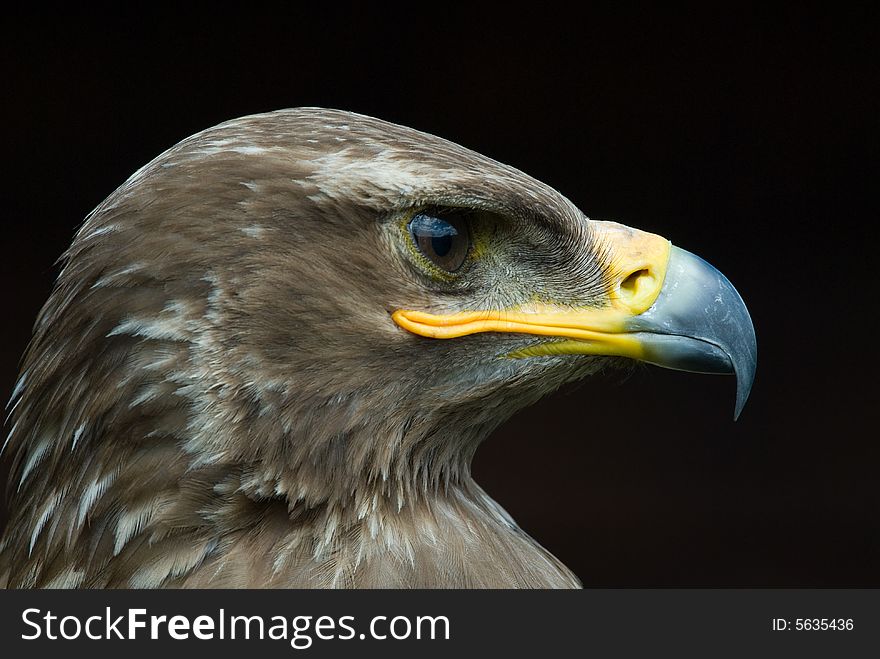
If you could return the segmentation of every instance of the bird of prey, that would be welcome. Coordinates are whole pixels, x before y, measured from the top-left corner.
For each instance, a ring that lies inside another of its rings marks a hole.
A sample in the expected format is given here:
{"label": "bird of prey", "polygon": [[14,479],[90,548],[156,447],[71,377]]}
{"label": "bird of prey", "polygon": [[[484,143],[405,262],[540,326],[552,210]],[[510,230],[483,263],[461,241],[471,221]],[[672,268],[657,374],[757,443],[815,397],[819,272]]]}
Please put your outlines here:
{"label": "bird of prey", "polygon": [[588,217],[558,192],[519,171],[443,139],[369,117],[333,110],[301,107],[236,119],[194,134],[138,170],[88,216],[64,256],[55,287],[39,315],[10,405],[10,519],[0,547],[0,584],[9,587],[454,587],[581,587],[577,577],[524,530],[472,480],[470,462],[480,442],[513,413],[563,384],[631,359],[694,372],[735,373],[738,384],[737,414],[749,393],[756,362],[754,331],[744,304],[729,281],[707,263],[656,235]]}

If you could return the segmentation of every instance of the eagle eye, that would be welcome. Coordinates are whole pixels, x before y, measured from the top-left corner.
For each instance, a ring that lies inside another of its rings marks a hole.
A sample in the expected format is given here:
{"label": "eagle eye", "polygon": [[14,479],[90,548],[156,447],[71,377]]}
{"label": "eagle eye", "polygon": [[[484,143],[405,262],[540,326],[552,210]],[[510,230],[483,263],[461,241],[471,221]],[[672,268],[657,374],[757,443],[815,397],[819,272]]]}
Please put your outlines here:
{"label": "eagle eye", "polygon": [[413,240],[419,250],[431,263],[447,272],[454,272],[462,266],[468,254],[470,247],[470,237],[465,220],[458,214],[439,214],[431,212],[420,212],[411,219],[408,226]]}

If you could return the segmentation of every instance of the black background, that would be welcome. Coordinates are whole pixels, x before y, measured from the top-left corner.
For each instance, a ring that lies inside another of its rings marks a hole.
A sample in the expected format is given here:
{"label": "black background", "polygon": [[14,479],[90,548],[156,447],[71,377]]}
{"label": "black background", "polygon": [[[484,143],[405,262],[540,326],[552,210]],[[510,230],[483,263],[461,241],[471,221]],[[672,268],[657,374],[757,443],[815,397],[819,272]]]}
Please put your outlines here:
{"label": "black background", "polygon": [[593,218],[611,218],[667,237],[712,262],[735,283],[750,308],[758,336],[759,362],[755,387],[739,422],[733,423],[733,378],[690,375],[646,367],[626,378],[607,376],[567,389],[520,413],[481,447],[473,467],[478,480],[523,527],[579,574],[587,586],[880,586],[877,403],[877,245],[867,237],[877,220],[877,206],[866,191],[878,183],[877,15],[868,11],[744,8],[660,12],[592,10],[569,13],[541,2],[524,11],[507,8],[411,12],[367,3],[349,7],[332,3],[334,11],[242,5],[227,11],[212,3],[201,12],[89,17],[72,14],[8,15],[2,46],[2,112],[3,316],[0,350],[0,390],[11,392],[32,323],[58,272],[53,265],[86,214],[144,162],[191,133],[232,117],[286,107],[314,105],[354,110],[437,134],[519,168],[559,189]]}

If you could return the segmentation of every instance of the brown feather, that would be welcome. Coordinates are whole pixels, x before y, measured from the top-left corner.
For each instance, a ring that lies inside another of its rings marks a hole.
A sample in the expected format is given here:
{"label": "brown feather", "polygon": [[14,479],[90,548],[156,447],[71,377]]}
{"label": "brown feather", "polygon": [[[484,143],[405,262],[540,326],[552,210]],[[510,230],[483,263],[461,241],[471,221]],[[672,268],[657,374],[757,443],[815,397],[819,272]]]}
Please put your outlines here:
{"label": "brown feather", "polygon": [[[0,572],[13,587],[578,587],[578,579],[523,531],[470,478],[470,460],[479,442],[515,411],[567,381],[596,371],[606,360],[587,357],[500,361],[497,356],[521,345],[523,337],[479,335],[456,341],[430,341],[408,334],[391,323],[389,312],[405,306],[448,311],[475,305],[499,306],[551,291],[559,300],[573,294],[570,281],[598,282],[588,293],[599,298],[603,264],[582,214],[560,194],[518,171],[439,138],[359,115],[322,109],[296,109],[237,119],[185,139],[134,174],[87,218],[64,257],[57,283],[36,324],[13,403],[7,451],[14,455],[10,521],[0,549]],[[396,239],[394,217],[425,205],[464,206],[497,214],[517,228],[506,266],[467,291],[440,291],[415,275]]]}

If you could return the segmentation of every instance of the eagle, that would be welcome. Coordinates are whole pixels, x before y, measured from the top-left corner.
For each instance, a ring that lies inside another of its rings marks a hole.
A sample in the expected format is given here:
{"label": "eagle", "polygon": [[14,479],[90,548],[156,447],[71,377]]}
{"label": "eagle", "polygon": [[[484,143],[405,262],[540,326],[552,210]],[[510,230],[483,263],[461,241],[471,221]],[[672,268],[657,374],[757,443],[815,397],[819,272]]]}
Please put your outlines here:
{"label": "eagle", "polygon": [[746,306],[730,282],[708,263],[659,236],[613,222],[592,220],[557,191],[513,168],[446,140],[378,119],[339,110],[296,108],[236,118],[186,138],[134,173],[87,217],[61,259],[58,279],[37,320],[10,403],[10,432],[2,448],[12,464],[9,487],[10,519],[0,545],[0,585],[9,588],[264,588],[581,588],[579,578],[528,534],[472,478],[470,467],[476,447],[508,417],[566,383],[633,360],[694,372],[735,374],[738,415],[748,395],[756,367],[756,338]]}

